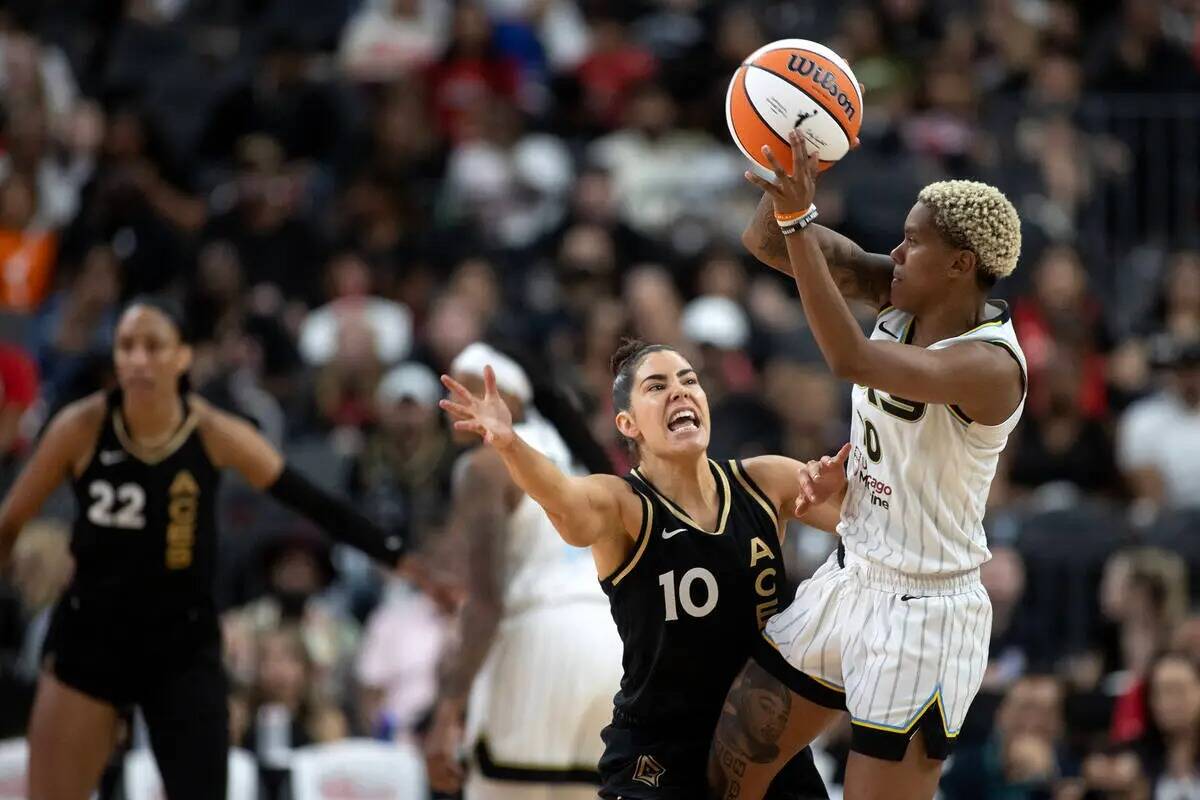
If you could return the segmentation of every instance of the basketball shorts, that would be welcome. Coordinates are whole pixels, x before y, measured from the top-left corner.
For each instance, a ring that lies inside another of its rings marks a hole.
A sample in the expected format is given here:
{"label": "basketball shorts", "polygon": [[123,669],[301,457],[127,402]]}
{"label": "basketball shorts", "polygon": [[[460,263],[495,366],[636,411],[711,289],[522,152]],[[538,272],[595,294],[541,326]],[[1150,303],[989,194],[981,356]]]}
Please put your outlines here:
{"label": "basketball shorts", "polygon": [[755,658],[763,667],[803,697],[824,707],[848,710],[852,724],[852,749],[869,756],[894,761],[902,760],[910,740],[921,730],[929,757],[945,759],[949,754],[986,669],[992,622],[991,604],[976,570],[955,576],[936,577],[908,575],[875,565],[839,548],[813,576],[801,584],[791,605],[769,621]]}
{"label": "basketball shorts", "polygon": [[486,800],[501,796],[486,790],[498,782],[514,784],[583,785],[594,795],[599,780],[597,765],[604,747],[599,734],[611,719],[613,698],[619,688],[622,672],[622,645],[606,601],[602,598],[549,607],[539,606],[505,618],[470,694],[465,737],[470,749],[472,774],[489,780],[468,781],[465,800]]}
{"label": "basketball shorts", "polygon": [[138,705],[146,719],[151,748],[163,779],[166,795],[173,800],[207,800],[225,796],[229,745],[227,689],[216,619],[203,612],[184,614],[169,627],[159,630],[114,617],[112,607],[96,608],[74,591],[66,592],[54,612],[44,648],[44,667],[62,684],[123,711]]}
{"label": "basketball shorts", "polygon": [[[602,786],[599,795],[607,800],[697,800],[708,797],[706,774],[712,739],[712,726],[680,725],[676,729],[656,733],[614,724],[604,730],[605,754],[601,761]],[[772,783],[764,800],[826,800],[828,795],[809,748],[805,749],[784,766]]]}

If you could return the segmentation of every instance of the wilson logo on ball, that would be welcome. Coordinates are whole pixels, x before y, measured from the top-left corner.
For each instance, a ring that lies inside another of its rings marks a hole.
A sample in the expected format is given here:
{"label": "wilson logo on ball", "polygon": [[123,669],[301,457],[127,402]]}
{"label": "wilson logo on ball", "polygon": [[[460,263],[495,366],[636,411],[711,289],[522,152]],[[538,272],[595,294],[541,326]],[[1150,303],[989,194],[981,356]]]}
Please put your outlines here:
{"label": "wilson logo on ball", "polygon": [[789,60],[787,67],[789,71],[796,73],[803,77],[811,76],[810,80],[815,85],[829,93],[844,110],[848,119],[853,119],[855,115],[855,108],[849,97],[840,88],[834,74],[823,69],[812,60],[793,53]]}

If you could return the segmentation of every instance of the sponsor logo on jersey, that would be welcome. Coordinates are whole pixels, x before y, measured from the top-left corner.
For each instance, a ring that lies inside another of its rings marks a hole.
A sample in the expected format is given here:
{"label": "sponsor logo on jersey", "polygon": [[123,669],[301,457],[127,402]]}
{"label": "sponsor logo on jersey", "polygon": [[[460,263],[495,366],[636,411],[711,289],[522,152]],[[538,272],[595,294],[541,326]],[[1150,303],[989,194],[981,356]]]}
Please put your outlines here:
{"label": "sponsor logo on jersey", "polygon": [[650,787],[656,788],[659,787],[661,779],[666,771],[652,756],[646,755],[640,755],[637,760],[633,780],[640,782]]}
{"label": "sponsor logo on jersey", "polygon": [[665,540],[669,539],[678,534],[686,532],[686,528],[680,528],[670,531],[668,531],[665,529],[662,530],[662,538]]}

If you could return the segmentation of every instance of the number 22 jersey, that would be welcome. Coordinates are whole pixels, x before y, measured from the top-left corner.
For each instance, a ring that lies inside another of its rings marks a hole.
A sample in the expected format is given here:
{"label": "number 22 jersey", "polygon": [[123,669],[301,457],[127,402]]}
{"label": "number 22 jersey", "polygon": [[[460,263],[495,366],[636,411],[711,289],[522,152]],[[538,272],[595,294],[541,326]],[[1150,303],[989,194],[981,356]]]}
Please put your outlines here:
{"label": "number 22 jersey", "polygon": [[216,562],[216,499],[220,471],[212,464],[200,438],[197,412],[184,400],[184,420],[169,441],[150,451],[133,442],[123,420],[119,391],[107,397],[107,410],[90,463],[72,483],[78,509],[70,547],[77,566],[68,596],[89,609],[112,615],[118,625],[122,617],[142,620],[167,619],[179,613],[211,612]]}

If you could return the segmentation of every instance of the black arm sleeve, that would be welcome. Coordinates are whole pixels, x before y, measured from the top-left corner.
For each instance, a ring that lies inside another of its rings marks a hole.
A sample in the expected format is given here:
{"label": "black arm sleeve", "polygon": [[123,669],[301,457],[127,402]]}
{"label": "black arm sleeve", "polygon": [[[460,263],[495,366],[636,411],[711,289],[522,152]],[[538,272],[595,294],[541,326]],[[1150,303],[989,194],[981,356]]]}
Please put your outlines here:
{"label": "black arm sleeve", "polygon": [[403,553],[403,540],[399,535],[387,533],[346,502],[317,487],[285,464],[281,475],[268,489],[269,494],[299,513],[321,526],[329,536],[339,542],[353,547],[389,566],[395,566]]}

